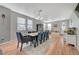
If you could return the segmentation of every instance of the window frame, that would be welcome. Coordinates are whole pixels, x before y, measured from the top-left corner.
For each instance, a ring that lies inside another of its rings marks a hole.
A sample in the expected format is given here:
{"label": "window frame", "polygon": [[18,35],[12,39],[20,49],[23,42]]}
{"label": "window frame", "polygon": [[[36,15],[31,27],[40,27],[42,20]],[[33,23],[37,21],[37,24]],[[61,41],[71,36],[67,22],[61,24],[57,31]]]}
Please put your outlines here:
{"label": "window frame", "polygon": [[[33,21],[30,19],[28,19],[27,22],[27,29],[28,31],[32,31],[33,27]],[[31,23],[30,24],[30,22],[31,22]]]}

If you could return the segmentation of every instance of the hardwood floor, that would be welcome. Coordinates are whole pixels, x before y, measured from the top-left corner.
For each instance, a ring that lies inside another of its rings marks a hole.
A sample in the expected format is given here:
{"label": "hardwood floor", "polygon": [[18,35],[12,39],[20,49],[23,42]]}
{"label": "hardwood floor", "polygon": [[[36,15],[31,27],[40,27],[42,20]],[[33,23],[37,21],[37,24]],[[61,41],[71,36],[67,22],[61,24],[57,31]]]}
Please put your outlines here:
{"label": "hardwood floor", "polygon": [[5,44],[0,45],[0,49],[2,50],[4,55],[26,55],[27,54],[26,51],[22,50],[24,51],[20,52],[20,48],[17,48],[17,42],[15,40],[11,40],[13,41],[8,42]]}
{"label": "hardwood floor", "polygon": [[52,38],[54,38],[53,41],[54,39],[54,43],[52,43],[52,45],[45,51],[47,51],[46,54],[51,55],[79,55],[79,52],[77,48],[72,46],[70,46],[66,43],[64,43],[63,38],[63,36],[59,36],[57,33],[54,37],[54,33]]}
{"label": "hardwood floor", "polygon": [[[79,52],[77,48],[75,47],[70,46],[66,43],[63,42],[63,36],[59,36],[57,33],[54,37],[54,35],[50,35],[50,39],[52,39],[53,43],[46,49],[45,50],[45,54],[48,55],[79,55]],[[28,55],[26,50],[24,50],[21,52],[20,53],[19,48],[17,49],[16,45],[17,47],[16,41],[12,40],[14,41],[11,41],[5,44],[1,45],[0,44],[0,49],[3,49],[1,50],[5,52],[2,54],[7,55]]]}

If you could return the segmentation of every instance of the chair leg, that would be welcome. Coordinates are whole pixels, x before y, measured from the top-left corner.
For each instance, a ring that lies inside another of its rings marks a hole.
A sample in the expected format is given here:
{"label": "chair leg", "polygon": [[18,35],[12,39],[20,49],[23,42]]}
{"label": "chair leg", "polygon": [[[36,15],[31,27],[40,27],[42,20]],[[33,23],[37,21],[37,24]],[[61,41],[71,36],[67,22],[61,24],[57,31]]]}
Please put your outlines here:
{"label": "chair leg", "polygon": [[47,37],[46,40],[48,39]]}
{"label": "chair leg", "polygon": [[43,41],[44,40],[41,40],[41,44]]}
{"label": "chair leg", "polygon": [[46,36],[45,39],[46,41]]}
{"label": "chair leg", "polygon": [[30,46],[32,46],[32,41],[30,41]]}
{"label": "chair leg", "polygon": [[36,46],[38,46],[38,40],[36,40]]}
{"label": "chair leg", "polygon": [[34,47],[36,47],[36,40],[33,40]]}
{"label": "chair leg", "polygon": [[38,40],[36,36],[36,43],[38,47]]}
{"label": "chair leg", "polygon": [[19,47],[19,43],[18,41],[17,48]]}
{"label": "chair leg", "polygon": [[36,47],[36,41],[34,44],[34,47]]}
{"label": "chair leg", "polygon": [[45,42],[45,39],[43,37],[43,42]]}
{"label": "chair leg", "polygon": [[20,51],[22,51],[23,43],[21,43],[21,46]]}
{"label": "chair leg", "polygon": [[40,40],[40,44],[42,44],[42,40]]}
{"label": "chair leg", "polygon": [[37,47],[38,45],[38,40],[37,42]]}
{"label": "chair leg", "polygon": [[34,44],[34,47],[36,47],[36,44]]}

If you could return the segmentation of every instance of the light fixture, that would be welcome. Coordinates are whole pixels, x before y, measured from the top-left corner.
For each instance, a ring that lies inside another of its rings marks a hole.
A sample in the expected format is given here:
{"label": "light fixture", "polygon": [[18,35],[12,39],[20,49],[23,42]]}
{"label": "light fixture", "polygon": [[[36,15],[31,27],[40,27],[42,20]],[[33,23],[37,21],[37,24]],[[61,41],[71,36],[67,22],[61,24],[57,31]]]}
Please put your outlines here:
{"label": "light fixture", "polygon": [[4,19],[5,18],[5,14],[2,14],[2,18]]}
{"label": "light fixture", "polygon": [[4,23],[5,15],[6,14],[2,14],[2,19]]}
{"label": "light fixture", "polygon": [[42,17],[41,16],[41,12],[44,11],[40,9],[39,11],[38,9],[38,17],[37,15],[38,20],[40,20],[44,18]]}

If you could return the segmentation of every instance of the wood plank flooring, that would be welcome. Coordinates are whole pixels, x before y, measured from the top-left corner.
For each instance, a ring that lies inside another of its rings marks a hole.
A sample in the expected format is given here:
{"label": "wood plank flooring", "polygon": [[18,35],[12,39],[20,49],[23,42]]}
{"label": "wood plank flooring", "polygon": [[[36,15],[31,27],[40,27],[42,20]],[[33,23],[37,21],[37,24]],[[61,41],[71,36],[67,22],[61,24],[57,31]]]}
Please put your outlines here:
{"label": "wood plank flooring", "polygon": [[[79,55],[79,52],[77,48],[75,47],[70,46],[66,43],[63,42],[63,37],[61,36],[56,36],[52,38],[51,34],[50,37],[51,38],[53,42],[50,46],[50,48],[49,46],[46,50],[45,48],[45,53],[48,55]],[[0,46],[0,50],[1,48],[4,52],[4,55],[29,55],[26,53],[28,52],[24,50],[21,52],[19,51],[19,47],[17,50],[16,46],[16,44],[17,46],[16,41],[9,41],[11,42],[1,45]]]}
{"label": "wood plank flooring", "polygon": [[53,38],[54,42],[55,43],[51,43],[53,44],[45,51],[47,51],[46,54],[51,55],[79,55],[79,52],[77,48],[75,47],[70,46],[66,43],[64,43],[63,38],[63,36],[60,36],[57,34],[56,33],[55,36],[54,35],[53,33],[53,35],[51,35],[55,37],[53,37],[51,38]]}

